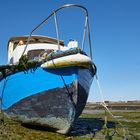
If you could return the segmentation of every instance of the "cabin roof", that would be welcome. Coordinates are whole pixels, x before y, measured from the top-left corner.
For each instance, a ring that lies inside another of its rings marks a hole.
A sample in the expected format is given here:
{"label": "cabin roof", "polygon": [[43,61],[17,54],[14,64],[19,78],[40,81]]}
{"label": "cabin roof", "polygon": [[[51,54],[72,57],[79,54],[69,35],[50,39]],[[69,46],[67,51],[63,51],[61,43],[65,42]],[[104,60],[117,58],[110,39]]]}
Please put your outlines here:
{"label": "cabin roof", "polygon": [[[46,36],[44,36],[34,35],[30,37],[31,42],[32,41],[37,41],[35,40],[40,41],[46,41],[47,43],[58,44],[57,39],[55,38],[50,37]],[[29,35],[25,36],[19,36],[11,37],[8,42],[8,45],[10,41],[11,42],[15,43],[21,41],[19,40],[26,41],[27,41],[29,37]],[[60,40],[59,41],[60,45],[64,46],[64,41]]]}

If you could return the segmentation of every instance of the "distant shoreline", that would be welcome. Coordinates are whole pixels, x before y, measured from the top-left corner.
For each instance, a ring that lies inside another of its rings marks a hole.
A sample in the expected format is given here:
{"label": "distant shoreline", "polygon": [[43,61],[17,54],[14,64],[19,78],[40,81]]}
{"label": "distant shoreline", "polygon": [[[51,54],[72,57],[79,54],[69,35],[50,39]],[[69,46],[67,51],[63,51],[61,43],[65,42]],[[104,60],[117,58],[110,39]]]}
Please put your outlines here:
{"label": "distant shoreline", "polygon": [[[140,101],[126,101],[128,102],[122,101],[115,102],[111,101],[105,101],[105,102],[107,106],[110,110],[134,110],[132,111],[136,110],[140,110]],[[104,108],[101,104],[101,102],[95,102],[97,103],[93,102],[94,103],[88,102],[85,107],[85,110],[104,110]]]}

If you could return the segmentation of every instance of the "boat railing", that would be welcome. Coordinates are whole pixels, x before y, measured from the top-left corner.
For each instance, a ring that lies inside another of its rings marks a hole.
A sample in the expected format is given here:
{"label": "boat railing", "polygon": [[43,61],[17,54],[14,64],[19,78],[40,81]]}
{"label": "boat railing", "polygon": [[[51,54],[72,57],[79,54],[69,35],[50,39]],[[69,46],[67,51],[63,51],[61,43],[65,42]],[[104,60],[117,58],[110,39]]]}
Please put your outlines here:
{"label": "boat railing", "polygon": [[54,11],[44,20],[39,24],[30,32],[25,48],[22,54],[22,56],[23,56],[25,52],[30,41],[30,39],[34,31],[36,30],[53,16],[54,16],[55,26],[57,38],[58,49],[60,50],[59,34],[58,24],[57,17],[56,13],[61,10],[65,8],[68,8],[73,7],[80,8],[83,12],[84,10],[85,15],[85,19],[84,30],[82,40],[82,45],[81,49],[84,50],[84,46],[87,32],[88,34],[88,40],[90,52],[90,57],[92,61],[92,49],[91,42],[90,33],[90,29],[88,17],[88,13],[87,9],[83,6],[75,4],[67,4],[65,5],[64,5],[60,7]]}

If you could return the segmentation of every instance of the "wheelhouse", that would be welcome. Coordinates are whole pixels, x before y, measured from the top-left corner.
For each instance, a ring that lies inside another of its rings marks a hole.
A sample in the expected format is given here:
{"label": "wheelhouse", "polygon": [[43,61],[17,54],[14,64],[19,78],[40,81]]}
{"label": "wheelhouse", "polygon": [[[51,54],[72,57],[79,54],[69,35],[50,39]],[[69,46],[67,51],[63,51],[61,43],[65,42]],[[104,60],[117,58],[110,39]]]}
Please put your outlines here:
{"label": "wheelhouse", "polygon": [[[40,56],[40,55],[44,54],[44,52],[48,54],[55,50],[59,50],[58,49],[57,39],[48,37],[46,36],[32,36],[31,35],[30,40],[28,44],[28,47],[25,52],[25,55],[27,55],[29,59],[33,59]],[[19,60],[26,46],[26,44],[28,40],[29,36],[16,36],[18,37],[14,37],[10,38],[9,42],[8,43],[8,63],[13,64],[13,63],[17,63]],[[59,42],[60,44],[60,46],[63,50],[64,46],[64,42],[60,40]]]}

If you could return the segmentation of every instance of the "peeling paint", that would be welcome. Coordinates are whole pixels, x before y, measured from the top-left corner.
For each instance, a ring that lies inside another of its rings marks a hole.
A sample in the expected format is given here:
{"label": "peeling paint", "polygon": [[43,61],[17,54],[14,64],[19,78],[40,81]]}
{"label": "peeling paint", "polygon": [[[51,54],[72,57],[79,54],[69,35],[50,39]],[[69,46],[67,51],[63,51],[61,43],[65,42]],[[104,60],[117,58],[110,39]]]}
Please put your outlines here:
{"label": "peeling paint", "polygon": [[[7,115],[13,118],[18,121],[21,121],[22,123],[34,125],[41,126],[49,128],[53,128],[56,132],[64,134],[68,133],[73,123],[79,116],[84,108],[85,105],[88,97],[88,92],[90,87],[90,83],[93,76],[91,72],[86,69],[81,70],[83,71],[79,70],[80,77],[78,77],[78,79],[74,81],[70,84],[63,86],[65,87],[60,87],[44,91],[27,97],[14,104],[8,108],[5,112]],[[85,81],[83,81],[79,78],[85,79]],[[89,72],[89,74],[85,74],[87,70],[87,72]],[[85,84],[86,86],[82,85]]]}

